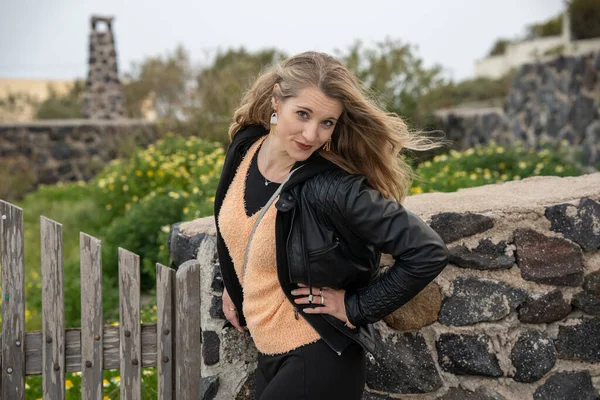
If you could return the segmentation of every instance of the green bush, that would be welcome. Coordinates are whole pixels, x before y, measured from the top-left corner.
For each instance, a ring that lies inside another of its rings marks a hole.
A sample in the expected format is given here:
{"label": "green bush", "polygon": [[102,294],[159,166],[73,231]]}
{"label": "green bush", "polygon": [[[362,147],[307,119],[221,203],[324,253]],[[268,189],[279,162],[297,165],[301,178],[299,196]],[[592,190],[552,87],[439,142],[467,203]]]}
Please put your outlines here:
{"label": "green bush", "polygon": [[600,37],[600,0],[572,0],[569,5],[569,10],[571,21],[571,29],[574,39],[584,39]]}
{"label": "green bush", "polygon": [[169,134],[154,145],[150,145],[146,150],[138,150],[128,160],[114,161],[91,183],[99,189],[98,203],[102,207],[106,226],[104,233],[106,244],[103,253],[111,275],[117,273],[118,246],[140,255],[140,260],[143,289],[148,289],[155,286],[155,262],[168,264],[168,250],[165,246],[169,225],[181,221],[212,215],[214,195],[224,159],[224,151],[218,143],[207,142],[194,137],[184,138]]}
{"label": "green bush", "polygon": [[542,175],[565,176],[576,176],[583,173],[575,163],[568,161],[575,155],[567,148],[567,143],[563,141],[555,150],[548,143],[544,143],[541,151],[525,150],[521,142],[517,142],[515,146],[506,148],[498,145],[493,141],[485,147],[480,145],[462,152],[450,150],[449,154],[436,155],[432,161],[427,161],[419,165],[416,170],[417,178],[411,189],[412,194],[428,192],[454,192],[461,188],[467,188],[525,178],[531,176]]}

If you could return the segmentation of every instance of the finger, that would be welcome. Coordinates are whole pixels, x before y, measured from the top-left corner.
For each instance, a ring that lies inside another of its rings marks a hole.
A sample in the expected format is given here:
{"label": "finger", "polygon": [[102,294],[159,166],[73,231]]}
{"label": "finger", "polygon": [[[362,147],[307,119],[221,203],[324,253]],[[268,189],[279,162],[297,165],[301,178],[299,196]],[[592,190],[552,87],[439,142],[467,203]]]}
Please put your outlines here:
{"label": "finger", "polygon": [[311,307],[302,309],[303,312],[310,314],[328,314],[328,311],[323,309],[326,307],[316,307],[310,308]]}
{"label": "finger", "polygon": [[302,297],[295,299],[294,300],[296,304],[316,304],[323,305],[323,306],[327,303],[327,299],[326,298],[323,302],[320,295],[313,295],[313,297],[312,302],[310,302],[308,297]]}
{"label": "finger", "polygon": [[300,283],[296,284],[301,287],[307,287],[307,285]]}

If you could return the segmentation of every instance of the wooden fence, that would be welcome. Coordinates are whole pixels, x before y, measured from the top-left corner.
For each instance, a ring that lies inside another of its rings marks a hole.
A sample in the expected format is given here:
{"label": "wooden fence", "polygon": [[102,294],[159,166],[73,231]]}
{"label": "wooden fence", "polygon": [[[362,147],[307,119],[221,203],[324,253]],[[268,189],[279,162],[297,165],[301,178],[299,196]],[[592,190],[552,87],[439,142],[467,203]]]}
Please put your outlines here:
{"label": "wooden fence", "polygon": [[95,238],[80,232],[81,312],[81,328],[66,328],[64,315],[63,254],[62,224],[41,216],[42,331],[25,331],[25,318],[23,210],[0,199],[0,264],[2,268],[2,330],[0,340],[2,347],[0,363],[1,373],[0,400],[17,400],[25,398],[25,376],[42,374],[43,399],[59,400],[65,398],[65,373],[80,371],[82,379],[81,399],[103,399],[103,370],[121,368],[120,399],[141,399],[141,372],[143,367],[157,367],[158,383],[158,399],[200,399],[200,263],[194,260],[182,264],[177,271],[160,264],[156,264],[157,323],[140,323],[140,279],[139,256],[120,247],[118,256],[119,278],[119,326],[104,326],[102,314],[102,275],[101,242]]}

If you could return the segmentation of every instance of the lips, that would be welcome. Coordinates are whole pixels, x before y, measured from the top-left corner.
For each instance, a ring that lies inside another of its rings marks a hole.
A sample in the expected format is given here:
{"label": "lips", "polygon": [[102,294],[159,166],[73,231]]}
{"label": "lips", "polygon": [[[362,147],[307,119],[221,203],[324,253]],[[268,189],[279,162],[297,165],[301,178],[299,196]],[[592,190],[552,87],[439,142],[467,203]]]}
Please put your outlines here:
{"label": "lips", "polygon": [[299,148],[306,151],[307,150],[308,150],[312,148],[312,146],[303,144],[299,142],[295,141],[295,142]]}

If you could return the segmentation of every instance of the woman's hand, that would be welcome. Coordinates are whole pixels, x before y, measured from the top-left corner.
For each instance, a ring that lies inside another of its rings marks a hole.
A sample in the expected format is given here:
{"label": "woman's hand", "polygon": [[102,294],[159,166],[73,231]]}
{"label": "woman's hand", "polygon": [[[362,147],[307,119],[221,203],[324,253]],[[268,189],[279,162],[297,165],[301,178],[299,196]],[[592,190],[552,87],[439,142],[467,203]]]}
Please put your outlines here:
{"label": "woman's hand", "polygon": [[224,289],[222,298],[223,308],[223,312],[227,319],[238,331],[243,332],[244,329],[239,323],[237,311],[226,289]]}
{"label": "woman's hand", "polygon": [[[312,304],[318,304],[318,307],[304,308],[302,311],[308,314],[328,314],[333,316],[344,322],[348,322],[344,298],[346,291],[342,289],[338,290],[326,287],[319,288],[317,287],[313,287],[312,292]],[[294,300],[296,304],[310,304],[308,295],[310,294],[307,286],[299,283],[300,288],[292,290],[291,295],[303,295],[307,297],[301,297]]]}

